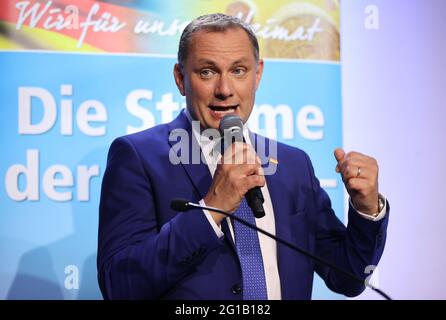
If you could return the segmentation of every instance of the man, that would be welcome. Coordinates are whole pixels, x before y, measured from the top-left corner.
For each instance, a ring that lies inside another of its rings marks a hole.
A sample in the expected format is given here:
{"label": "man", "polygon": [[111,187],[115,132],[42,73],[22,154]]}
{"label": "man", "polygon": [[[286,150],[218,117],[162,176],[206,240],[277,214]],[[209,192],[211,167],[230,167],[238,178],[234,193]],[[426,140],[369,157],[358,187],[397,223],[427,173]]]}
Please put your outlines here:
{"label": "man", "polygon": [[[348,296],[358,295],[364,289],[364,285],[267,238],[251,232],[249,248],[255,248],[246,256],[241,246],[248,232],[222,215],[202,210],[180,213],[170,208],[171,199],[182,198],[237,214],[248,211],[244,197],[247,191],[260,186],[264,197],[265,217],[254,221],[258,226],[331,262],[363,279],[368,275],[364,273],[366,266],[377,264],[383,252],[388,218],[388,206],[378,192],[378,166],[374,159],[356,152],[346,154],[340,149],[335,150],[337,165],[350,196],[349,221],[347,228],[338,220],[331,208],[330,200],[316,178],[309,157],[302,150],[278,143],[275,174],[263,176],[260,159],[251,145],[258,137],[244,128],[245,143],[236,143],[221,156],[214,150],[215,141],[200,135],[200,129],[219,128],[220,120],[227,114],[236,114],[246,123],[253,108],[256,90],[260,82],[264,65],[259,56],[257,40],[249,27],[237,19],[219,13],[200,17],[189,24],[181,36],[177,63],[174,68],[174,77],[180,93],[186,97],[187,108],[173,122],[115,140],[110,149],[101,192],[98,261],[99,282],[103,295],[107,299],[310,299],[314,270],[320,275],[330,289]],[[206,163],[195,164],[185,161],[174,165],[170,158],[174,143],[170,137],[177,129],[189,133],[191,148],[198,145]],[[242,156],[246,163],[230,163],[236,156]],[[199,121],[200,127],[190,125],[193,120]]]}

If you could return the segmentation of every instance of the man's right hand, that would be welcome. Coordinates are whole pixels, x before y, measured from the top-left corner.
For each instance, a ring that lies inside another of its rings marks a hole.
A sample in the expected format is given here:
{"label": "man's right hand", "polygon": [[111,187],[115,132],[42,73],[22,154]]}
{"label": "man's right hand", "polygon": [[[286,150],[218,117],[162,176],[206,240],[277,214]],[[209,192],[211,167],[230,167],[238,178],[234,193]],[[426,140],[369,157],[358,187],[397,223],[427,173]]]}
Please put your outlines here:
{"label": "man's right hand", "polygon": [[[234,142],[225,152],[217,166],[210,189],[204,199],[206,206],[218,208],[231,213],[235,212],[238,208],[245,194],[251,189],[255,187],[261,187],[265,185],[265,180],[261,166],[261,162],[251,145],[240,142]],[[215,221],[219,226],[225,216],[214,212],[210,212]]]}

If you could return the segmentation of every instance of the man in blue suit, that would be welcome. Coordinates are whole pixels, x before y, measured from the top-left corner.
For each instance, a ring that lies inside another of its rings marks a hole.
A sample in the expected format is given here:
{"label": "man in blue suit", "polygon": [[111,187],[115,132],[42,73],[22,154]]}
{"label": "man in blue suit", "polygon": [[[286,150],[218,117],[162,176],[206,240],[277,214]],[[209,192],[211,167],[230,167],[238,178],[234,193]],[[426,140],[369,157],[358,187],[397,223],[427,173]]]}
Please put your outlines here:
{"label": "man in blue suit", "polygon": [[[265,156],[261,146],[270,145],[269,139],[259,144],[260,136],[250,133],[245,125],[243,132],[246,143],[236,143],[221,155],[215,148],[216,140],[200,133],[206,129],[217,129],[222,118],[228,114],[236,114],[246,123],[253,108],[256,90],[262,76],[263,62],[259,57],[258,41],[250,28],[238,19],[220,14],[201,16],[190,23],[181,36],[177,63],[174,68],[174,77],[179,90],[186,98],[187,108],[173,122],[116,139],[110,148],[101,194],[98,257],[98,279],[105,299],[252,299],[254,287],[265,292],[264,299],[311,299],[313,276],[315,270],[331,290],[350,296],[358,295],[365,289],[363,284],[299,254],[267,237],[255,235],[260,263],[245,267],[237,245],[239,240],[232,220],[219,214],[199,209],[185,213],[175,212],[170,206],[171,199],[182,198],[236,214],[242,208],[246,191],[260,186],[264,197],[265,216],[254,222],[260,227],[331,262],[362,279],[367,278],[366,267],[378,264],[384,248],[389,211],[388,203],[378,192],[378,167],[375,159],[356,152],[345,154],[342,149],[335,150],[337,166],[350,196],[348,227],[344,226],[334,213],[328,196],[315,176],[310,159],[302,150],[279,143],[275,143],[277,155],[274,159]],[[260,281],[253,286],[246,284],[250,272],[261,270]],[[185,133],[182,143],[188,148],[177,150],[179,133]],[[193,162],[193,150],[199,150],[199,164]],[[267,164],[273,174],[266,174],[262,164]],[[243,163],[231,161],[239,157]]]}

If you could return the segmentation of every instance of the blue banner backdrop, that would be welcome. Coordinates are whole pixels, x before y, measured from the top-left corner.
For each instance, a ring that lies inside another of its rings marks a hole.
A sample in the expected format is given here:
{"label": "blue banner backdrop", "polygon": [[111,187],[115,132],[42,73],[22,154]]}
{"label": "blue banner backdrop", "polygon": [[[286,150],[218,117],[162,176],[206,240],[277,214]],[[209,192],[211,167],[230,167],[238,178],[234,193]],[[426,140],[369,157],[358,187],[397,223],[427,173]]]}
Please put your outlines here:
{"label": "blue banner backdrop", "polygon": [[[3,181],[0,196],[0,299],[102,299],[96,277],[96,258],[99,196],[109,144],[118,136],[172,120],[184,106],[185,100],[178,92],[172,76],[175,54],[159,56],[153,54],[79,53],[3,49],[0,53],[0,102],[1,112],[0,123],[1,141],[0,173]],[[343,185],[334,170],[333,149],[342,144],[340,65],[338,61],[320,61],[296,59],[266,59],[264,76],[257,94],[256,104],[249,125],[255,131],[303,149],[309,153],[314,163],[316,173],[331,197],[334,209],[343,221],[344,215]],[[343,298],[327,290],[320,279],[316,279],[313,297],[325,299]]]}

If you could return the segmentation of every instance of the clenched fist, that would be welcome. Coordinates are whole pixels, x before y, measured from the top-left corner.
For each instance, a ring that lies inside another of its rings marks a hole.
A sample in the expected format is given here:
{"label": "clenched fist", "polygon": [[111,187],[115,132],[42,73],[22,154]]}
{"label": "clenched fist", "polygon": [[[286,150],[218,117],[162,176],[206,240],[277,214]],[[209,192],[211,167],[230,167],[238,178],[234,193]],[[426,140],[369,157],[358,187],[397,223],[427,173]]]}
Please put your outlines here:
{"label": "clenched fist", "polygon": [[345,153],[343,149],[338,148],[334,150],[334,155],[337,161],[336,172],[340,173],[346,188],[351,198],[352,203],[357,210],[365,214],[374,215],[379,212],[378,197],[378,164],[375,159],[366,155],[356,152]]}

